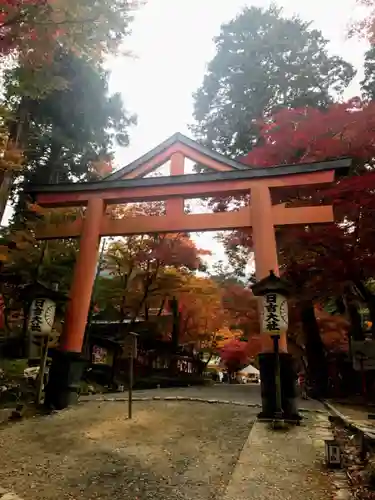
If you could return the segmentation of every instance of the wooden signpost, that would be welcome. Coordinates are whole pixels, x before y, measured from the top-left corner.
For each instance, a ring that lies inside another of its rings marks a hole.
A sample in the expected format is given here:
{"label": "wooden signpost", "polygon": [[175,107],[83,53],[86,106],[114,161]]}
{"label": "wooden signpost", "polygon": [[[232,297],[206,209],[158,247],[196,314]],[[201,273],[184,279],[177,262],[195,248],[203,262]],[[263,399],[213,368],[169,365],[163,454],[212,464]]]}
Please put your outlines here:
{"label": "wooden signpost", "polygon": [[130,332],[128,336],[125,339],[123,350],[123,354],[125,358],[128,358],[129,367],[129,371],[128,376],[129,376],[128,387],[128,418],[132,420],[132,408],[133,400],[132,395],[134,379],[134,359],[137,355],[137,333]]}

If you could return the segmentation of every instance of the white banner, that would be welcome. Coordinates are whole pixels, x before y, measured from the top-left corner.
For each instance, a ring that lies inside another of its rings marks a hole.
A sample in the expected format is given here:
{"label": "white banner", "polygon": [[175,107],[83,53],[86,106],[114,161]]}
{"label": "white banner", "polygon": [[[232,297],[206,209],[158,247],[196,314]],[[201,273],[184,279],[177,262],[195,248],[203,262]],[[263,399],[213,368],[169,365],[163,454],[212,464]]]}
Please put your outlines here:
{"label": "white banner", "polygon": [[28,329],[31,334],[36,335],[46,335],[51,333],[54,321],[55,316],[56,306],[55,302],[49,299],[45,298],[38,298],[33,301],[30,308],[28,325]]}
{"label": "white banner", "polygon": [[288,327],[288,305],[285,296],[277,293],[268,293],[262,297],[263,308],[262,313],[262,332],[264,333],[279,334],[286,331]]}

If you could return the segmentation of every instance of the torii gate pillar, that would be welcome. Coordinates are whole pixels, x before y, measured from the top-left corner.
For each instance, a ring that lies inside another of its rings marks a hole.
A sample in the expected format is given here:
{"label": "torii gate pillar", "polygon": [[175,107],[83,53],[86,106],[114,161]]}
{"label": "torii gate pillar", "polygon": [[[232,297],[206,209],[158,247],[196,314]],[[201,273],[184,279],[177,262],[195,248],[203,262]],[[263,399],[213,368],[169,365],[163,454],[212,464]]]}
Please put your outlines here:
{"label": "torii gate pillar", "polygon": [[77,256],[70,293],[70,297],[65,316],[64,328],[60,340],[60,349],[55,351],[49,377],[49,382],[46,388],[45,406],[60,410],[76,402],[78,395],[79,384],[85,364],[81,354],[86,329],[86,325],[95,278],[100,240],[100,227],[104,209],[104,204],[102,198],[92,198],[88,203],[83,223],[78,255]]}
{"label": "torii gate pillar", "polygon": [[[270,189],[264,184],[257,184],[251,190],[252,234],[255,262],[255,269],[257,282],[268,276],[271,270],[279,276],[277,245],[272,210],[272,205]],[[277,409],[276,404],[275,371],[276,356],[271,335],[261,332],[262,337],[261,352],[259,356],[259,364],[261,379],[262,411],[257,418],[269,419],[273,418]],[[279,346],[280,373],[282,394],[282,407],[284,418],[293,421],[300,421],[297,409],[296,400],[296,384],[292,357],[287,352],[287,333],[285,332],[280,335]]]}

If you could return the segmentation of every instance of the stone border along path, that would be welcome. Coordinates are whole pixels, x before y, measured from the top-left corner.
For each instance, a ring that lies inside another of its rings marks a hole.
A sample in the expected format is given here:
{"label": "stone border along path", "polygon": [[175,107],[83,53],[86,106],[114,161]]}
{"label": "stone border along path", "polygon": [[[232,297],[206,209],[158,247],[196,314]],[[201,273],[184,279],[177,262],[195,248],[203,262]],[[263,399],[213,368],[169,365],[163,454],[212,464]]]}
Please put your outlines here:
{"label": "stone border along path", "polygon": [[344,426],[348,428],[354,432],[361,433],[367,438],[373,441],[375,440],[375,431],[374,426],[368,427],[345,415],[338,410],[335,406],[328,402],[324,400],[324,404],[328,410],[331,414],[339,419]]}
{"label": "stone border along path", "polygon": [[[227,400],[210,399],[194,397],[174,396],[151,396],[147,397],[133,396],[132,399],[133,402],[142,401],[142,402],[149,401],[181,401],[188,402],[186,401],[214,404],[229,404],[237,406],[243,406],[251,408],[260,408],[263,406],[259,403],[249,403],[237,401]],[[111,396],[100,396],[98,397],[90,397],[90,399],[83,397],[80,400],[79,404],[95,401],[96,402],[127,402],[129,398],[121,396],[117,397]],[[305,413],[313,413],[326,414],[327,410],[313,409],[308,409],[300,408],[298,411]]]}

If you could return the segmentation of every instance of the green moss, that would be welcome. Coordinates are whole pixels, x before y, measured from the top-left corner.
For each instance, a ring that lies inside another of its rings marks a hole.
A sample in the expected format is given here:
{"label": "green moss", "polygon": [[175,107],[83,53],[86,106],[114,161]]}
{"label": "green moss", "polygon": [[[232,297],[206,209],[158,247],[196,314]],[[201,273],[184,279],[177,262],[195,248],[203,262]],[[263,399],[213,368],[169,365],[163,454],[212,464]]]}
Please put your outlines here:
{"label": "green moss", "polygon": [[18,377],[23,376],[25,370],[28,366],[28,359],[0,359],[0,369],[4,370],[5,376],[9,378]]}

